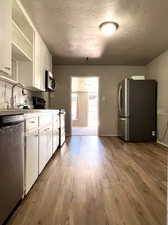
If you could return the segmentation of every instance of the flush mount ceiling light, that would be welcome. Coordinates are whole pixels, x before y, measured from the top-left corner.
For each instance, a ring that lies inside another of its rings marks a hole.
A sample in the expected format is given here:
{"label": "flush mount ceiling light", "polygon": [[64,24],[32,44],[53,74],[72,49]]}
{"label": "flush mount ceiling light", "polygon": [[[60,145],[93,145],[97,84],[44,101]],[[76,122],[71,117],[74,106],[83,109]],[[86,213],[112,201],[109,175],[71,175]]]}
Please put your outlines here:
{"label": "flush mount ceiling light", "polygon": [[102,22],[104,23],[100,24],[100,29],[103,34],[107,36],[109,36],[116,32],[119,26],[116,22],[106,21],[107,22]]}

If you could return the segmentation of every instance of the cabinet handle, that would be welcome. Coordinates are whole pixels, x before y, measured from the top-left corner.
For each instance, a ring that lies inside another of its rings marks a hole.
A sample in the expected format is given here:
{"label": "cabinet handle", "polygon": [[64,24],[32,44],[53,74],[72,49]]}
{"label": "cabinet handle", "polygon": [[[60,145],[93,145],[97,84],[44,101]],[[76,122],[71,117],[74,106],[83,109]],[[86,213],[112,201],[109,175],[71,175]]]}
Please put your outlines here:
{"label": "cabinet handle", "polygon": [[43,130],[46,131],[50,130],[50,128],[46,128],[46,129]]}
{"label": "cabinet handle", "polygon": [[35,121],[30,121],[30,123],[35,123]]}
{"label": "cabinet handle", "polygon": [[10,71],[12,69],[9,67],[4,67],[5,69]]}

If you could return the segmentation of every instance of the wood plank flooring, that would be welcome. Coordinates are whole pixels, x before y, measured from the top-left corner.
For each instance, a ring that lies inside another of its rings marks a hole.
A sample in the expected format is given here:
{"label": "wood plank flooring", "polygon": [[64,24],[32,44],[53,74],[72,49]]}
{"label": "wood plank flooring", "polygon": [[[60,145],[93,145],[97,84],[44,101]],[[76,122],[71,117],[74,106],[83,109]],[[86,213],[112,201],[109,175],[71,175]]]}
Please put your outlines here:
{"label": "wood plank flooring", "polygon": [[148,143],[126,143],[115,137],[101,137],[74,136],[68,139],[61,150],[56,153],[26,198],[21,204],[7,224],[10,225],[166,225],[166,207],[167,173],[167,153],[164,148],[156,144]]}

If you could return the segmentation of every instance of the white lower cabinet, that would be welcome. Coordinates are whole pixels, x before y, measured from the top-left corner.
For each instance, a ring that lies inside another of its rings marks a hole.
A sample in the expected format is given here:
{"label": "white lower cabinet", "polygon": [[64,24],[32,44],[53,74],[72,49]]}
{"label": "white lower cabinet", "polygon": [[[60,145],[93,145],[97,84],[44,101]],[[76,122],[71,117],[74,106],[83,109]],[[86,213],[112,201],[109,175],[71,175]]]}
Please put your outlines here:
{"label": "white lower cabinet", "polygon": [[53,155],[57,149],[59,145],[59,128],[53,128]]}
{"label": "white lower cabinet", "polygon": [[48,128],[43,128],[45,129],[40,129],[39,134],[39,174],[41,173],[44,168],[46,164],[47,152],[47,132]]}
{"label": "white lower cabinet", "polygon": [[45,128],[40,129],[39,134],[39,174],[40,174],[49,160],[52,156],[52,125],[50,125]]}
{"label": "white lower cabinet", "polygon": [[36,114],[25,116],[25,194],[27,194],[44,168],[58,147],[59,143],[59,117],[58,112],[54,113],[48,112],[49,113],[44,112],[46,113],[42,113],[35,115]]}
{"label": "white lower cabinet", "polygon": [[36,131],[30,131],[30,133],[26,134],[25,141],[26,141],[25,146],[26,147],[25,150],[25,194],[27,194],[32,186],[35,182],[38,177],[38,130],[34,130]]}
{"label": "white lower cabinet", "polygon": [[59,145],[59,114],[55,114],[54,112],[53,119],[53,147],[52,145],[53,151],[53,155],[57,149]]}
{"label": "white lower cabinet", "polygon": [[52,133],[52,124],[48,127],[47,138],[47,159],[46,157],[47,163],[49,161],[52,156],[52,138],[53,140]]}

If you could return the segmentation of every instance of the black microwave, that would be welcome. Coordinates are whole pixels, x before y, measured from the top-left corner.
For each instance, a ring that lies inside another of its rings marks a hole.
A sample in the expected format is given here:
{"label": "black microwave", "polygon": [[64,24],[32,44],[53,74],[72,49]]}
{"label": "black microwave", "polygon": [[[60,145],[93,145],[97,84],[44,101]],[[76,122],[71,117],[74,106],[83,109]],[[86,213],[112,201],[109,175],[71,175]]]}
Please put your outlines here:
{"label": "black microwave", "polygon": [[48,71],[47,70],[45,75],[46,77],[46,91],[54,91],[56,87],[56,82],[54,78],[52,73]]}

